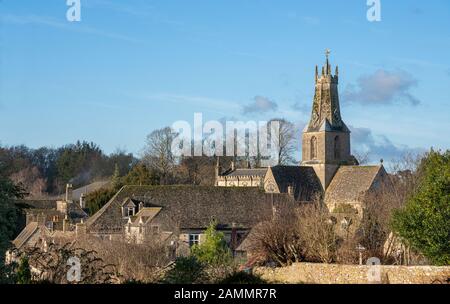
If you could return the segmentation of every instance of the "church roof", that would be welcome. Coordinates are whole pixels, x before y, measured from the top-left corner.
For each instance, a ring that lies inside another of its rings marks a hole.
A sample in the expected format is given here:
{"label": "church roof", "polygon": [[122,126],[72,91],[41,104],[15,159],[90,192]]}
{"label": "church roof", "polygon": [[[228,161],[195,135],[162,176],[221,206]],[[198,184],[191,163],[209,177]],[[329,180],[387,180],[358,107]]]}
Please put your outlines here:
{"label": "church roof", "polygon": [[267,171],[267,168],[258,168],[252,169],[248,168],[244,168],[242,169],[237,169],[229,173],[225,173],[224,177],[225,176],[233,176],[237,177],[252,176],[264,177]]}
{"label": "church roof", "polygon": [[317,176],[313,168],[306,166],[276,166],[270,168],[278,188],[281,193],[287,193],[289,185],[294,187],[294,196],[297,201],[312,201],[315,195],[321,192],[322,187],[320,181]]}
{"label": "church roof", "polygon": [[385,173],[383,166],[341,166],[337,171],[326,191],[326,200],[337,202],[349,202],[361,200],[371,188],[377,176],[381,174]]}
{"label": "church roof", "polygon": [[[121,202],[128,197],[143,203],[145,207],[162,207],[160,211],[155,218],[167,224],[171,221],[176,221],[181,228],[195,228],[199,229],[206,228],[212,220],[216,220],[220,226],[231,228],[233,223],[239,228],[249,228],[259,222],[270,218],[272,214],[272,204],[285,203],[295,203],[287,194],[273,195],[266,194],[263,190],[256,188],[237,188],[190,186],[124,186],[108,203],[86,222],[89,231],[103,232],[123,226],[126,222],[121,213]],[[163,230],[171,231],[174,227],[162,227]]]}

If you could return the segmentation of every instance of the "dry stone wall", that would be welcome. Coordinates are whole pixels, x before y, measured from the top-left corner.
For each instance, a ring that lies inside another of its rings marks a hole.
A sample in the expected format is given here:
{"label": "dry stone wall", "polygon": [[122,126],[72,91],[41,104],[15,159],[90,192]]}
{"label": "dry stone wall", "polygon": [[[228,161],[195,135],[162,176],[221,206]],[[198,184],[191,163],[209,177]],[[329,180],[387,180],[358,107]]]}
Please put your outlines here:
{"label": "dry stone wall", "polygon": [[370,266],[327,264],[301,263],[297,263],[287,267],[273,268],[260,267],[254,269],[255,274],[261,275],[263,279],[273,283],[286,283],[290,284],[303,283],[328,284],[368,284],[373,283],[396,284],[423,284],[442,283],[447,281],[450,277],[450,266],[441,267],[433,266],[396,266],[380,265],[380,275],[381,281],[376,282],[369,280],[369,274]]}

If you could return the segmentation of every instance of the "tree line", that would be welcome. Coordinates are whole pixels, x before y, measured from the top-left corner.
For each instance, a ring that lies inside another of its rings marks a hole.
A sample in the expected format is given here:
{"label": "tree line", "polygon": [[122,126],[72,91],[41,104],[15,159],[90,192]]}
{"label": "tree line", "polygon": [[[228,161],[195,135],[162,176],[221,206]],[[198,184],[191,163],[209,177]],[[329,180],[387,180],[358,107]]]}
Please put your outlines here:
{"label": "tree line", "polygon": [[0,168],[3,175],[9,177],[15,184],[21,184],[31,198],[41,198],[60,194],[64,191],[66,183],[72,183],[75,187],[82,186],[99,179],[109,178],[113,173],[116,166],[117,165],[121,174],[126,174],[137,160],[132,154],[119,150],[107,156],[94,142],[78,141],[74,144],[70,144],[57,148],[44,147],[36,149],[32,149],[23,145],[19,146],[0,146]]}

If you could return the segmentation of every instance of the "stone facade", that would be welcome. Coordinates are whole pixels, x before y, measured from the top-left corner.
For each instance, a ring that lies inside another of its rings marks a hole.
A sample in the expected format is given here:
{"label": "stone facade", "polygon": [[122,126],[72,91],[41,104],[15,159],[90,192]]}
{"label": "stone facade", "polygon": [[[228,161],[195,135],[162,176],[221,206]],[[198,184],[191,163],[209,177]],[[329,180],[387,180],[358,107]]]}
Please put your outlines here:
{"label": "stone facade", "polygon": [[273,283],[283,283],[290,284],[303,283],[326,284],[368,284],[372,283],[395,284],[421,284],[444,283],[450,278],[450,266],[441,267],[433,266],[396,266],[380,265],[380,275],[381,281],[377,281],[369,280],[368,274],[371,266],[361,265],[319,264],[309,263],[297,263],[290,266],[281,268],[268,268],[262,267],[253,269],[255,273],[261,275],[263,279]]}
{"label": "stone facade", "polygon": [[323,189],[326,190],[338,168],[342,165],[356,164],[355,158],[351,155],[350,136],[350,131],[342,120],[340,112],[338,88],[338,68],[333,76],[331,72],[331,66],[329,62],[327,53],[326,65],[322,68],[322,73],[319,77],[317,65],[316,67],[315,86],[315,94],[313,102],[312,113],[309,124],[305,127],[302,138],[302,165],[313,167],[322,184]]}

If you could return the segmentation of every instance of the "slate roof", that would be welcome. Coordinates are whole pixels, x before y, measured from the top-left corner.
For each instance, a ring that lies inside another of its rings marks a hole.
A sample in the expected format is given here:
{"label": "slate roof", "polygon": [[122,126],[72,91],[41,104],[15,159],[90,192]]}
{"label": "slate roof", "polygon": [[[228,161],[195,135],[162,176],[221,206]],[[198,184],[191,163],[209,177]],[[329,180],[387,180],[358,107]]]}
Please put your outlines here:
{"label": "slate roof", "polygon": [[281,193],[287,193],[289,185],[294,187],[294,196],[297,201],[312,201],[315,195],[322,193],[322,187],[320,181],[317,176],[313,168],[306,166],[276,166],[271,168],[275,180]]}
{"label": "slate roof", "polygon": [[[222,228],[231,227],[233,223],[240,228],[250,228],[259,222],[270,218],[272,214],[272,204],[295,203],[287,194],[267,194],[259,188],[242,188],[187,186],[124,186],[106,205],[85,222],[90,232],[105,233],[109,230],[122,229],[127,220],[122,217],[121,204],[128,196],[138,202],[143,202],[145,207],[161,207],[162,209],[155,218],[164,223],[177,222],[180,227],[186,229],[190,228],[201,229],[206,228],[214,218]],[[173,231],[173,227],[161,227],[162,230]]]}
{"label": "slate roof", "polygon": [[341,202],[360,201],[372,186],[377,176],[380,175],[387,174],[382,166],[341,166],[336,173],[329,186],[326,192],[326,200],[337,202]]}

